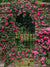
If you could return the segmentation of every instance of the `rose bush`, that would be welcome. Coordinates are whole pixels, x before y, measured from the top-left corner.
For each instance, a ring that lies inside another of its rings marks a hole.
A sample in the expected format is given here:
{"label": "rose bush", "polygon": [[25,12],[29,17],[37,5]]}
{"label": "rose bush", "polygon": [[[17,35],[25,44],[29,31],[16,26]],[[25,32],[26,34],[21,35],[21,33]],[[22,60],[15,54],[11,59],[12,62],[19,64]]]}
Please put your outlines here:
{"label": "rose bush", "polygon": [[[40,62],[40,60],[43,65],[43,67],[45,66],[44,62],[47,60],[44,58],[47,58],[43,56],[47,56],[48,52],[46,51],[49,51],[50,47],[49,44],[50,44],[49,40],[50,42],[49,37],[50,39],[50,33],[48,30],[46,33],[46,31],[42,34],[40,31],[38,35],[37,33],[38,38],[42,38],[38,40],[36,39],[35,39],[38,43],[39,45],[39,50],[37,50],[38,48],[35,47],[35,50],[31,49],[32,50],[28,49],[29,50],[26,49],[22,51],[22,49],[23,49],[25,48],[19,48],[18,50],[16,42],[15,41],[16,33],[17,33],[20,26],[22,26],[29,27],[31,24],[32,28],[31,26],[30,28],[33,32],[35,28],[36,27],[32,25],[36,24],[34,23],[37,22],[37,26],[42,25],[40,24],[44,24],[44,23],[49,21],[49,18],[47,14],[46,16],[46,11],[44,11],[43,6],[43,4],[39,5],[37,4],[36,0],[34,0],[30,2],[31,4],[28,3],[28,4],[24,2],[25,3],[17,2],[17,4],[15,3],[16,4],[12,3],[10,4],[9,2],[8,4],[10,7],[10,16],[9,14],[6,18],[5,16],[5,21],[0,21],[0,55],[3,56],[4,56],[4,61],[8,64],[13,61],[15,61],[13,60],[17,58],[17,59],[19,62],[21,58],[24,57],[28,57],[33,58],[37,61],[38,61],[37,56],[37,55],[41,57],[39,62]],[[20,34],[19,36],[22,42],[25,40],[23,39],[21,39],[21,38]],[[29,53],[33,54],[30,56],[26,54],[31,54]],[[40,49],[40,53],[39,51]],[[33,27],[33,30],[32,29]],[[20,52],[19,50],[20,49]]]}
{"label": "rose bush", "polygon": [[[47,58],[49,58],[50,56],[50,52],[49,54],[50,50],[50,28],[45,28],[47,29],[42,29],[43,32],[41,33],[40,31],[37,35],[37,39],[34,40],[37,42],[39,49],[38,48],[39,55],[38,56],[42,58],[38,61],[41,62],[42,66],[45,67],[47,63]],[[40,51],[39,52],[39,50],[40,50]]]}

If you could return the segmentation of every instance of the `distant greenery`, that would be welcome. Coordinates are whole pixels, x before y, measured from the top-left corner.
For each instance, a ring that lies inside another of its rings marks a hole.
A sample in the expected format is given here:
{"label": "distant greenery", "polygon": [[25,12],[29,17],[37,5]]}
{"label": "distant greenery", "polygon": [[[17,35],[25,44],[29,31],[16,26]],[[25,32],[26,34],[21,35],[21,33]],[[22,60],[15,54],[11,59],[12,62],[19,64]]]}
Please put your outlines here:
{"label": "distant greenery", "polygon": [[44,2],[50,2],[50,0],[41,0]]}
{"label": "distant greenery", "polygon": [[15,0],[0,0],[0,4],[2,2],[10,2]]}
{"label": "distant greenery", "polygon": [[[15,1],[17,0],[0,0],[0,3],[4,2],[8,2]],[[35,1],[46,2],[50,2],[50,0],[37,0]]]}

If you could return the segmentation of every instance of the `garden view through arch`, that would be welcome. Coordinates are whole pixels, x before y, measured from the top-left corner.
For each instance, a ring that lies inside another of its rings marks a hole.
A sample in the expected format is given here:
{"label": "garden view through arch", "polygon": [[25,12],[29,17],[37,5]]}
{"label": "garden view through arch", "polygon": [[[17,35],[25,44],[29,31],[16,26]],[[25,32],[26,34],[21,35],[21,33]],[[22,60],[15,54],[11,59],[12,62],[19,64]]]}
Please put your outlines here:
{"label": "garden view through arch", "polygon": [[[21,43],[21,45],[22,45],[27,48],[33,48],[34,46],[34,38],[35,28],[35,24],[36,23],[32,24],[32,18],[30,17],[28,12],[26,12],[26,14],[23,13],[16,17],[16,20],[15,25],[19,28],[19,32],[18,30],[17,36],[21,35],[23,37],[21,38],[25,40]],[[19,46],[20,42],[19,44],[19,40],[17,40],[17,43]]]}

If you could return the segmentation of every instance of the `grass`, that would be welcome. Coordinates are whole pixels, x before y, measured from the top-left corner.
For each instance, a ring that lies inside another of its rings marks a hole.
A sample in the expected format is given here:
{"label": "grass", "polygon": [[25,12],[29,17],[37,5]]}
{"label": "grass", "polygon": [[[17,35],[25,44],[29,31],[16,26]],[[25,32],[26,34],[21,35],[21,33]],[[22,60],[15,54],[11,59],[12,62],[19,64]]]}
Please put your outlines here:
{"label": "grass", "polygon": [[[22,37],[20,38],[25,40],[22,42],[22,43],[24,46],[31,48],[32,47],[33,49],[34,45],[34,34],[29,34],[26,36],[25,34],[21,34]],[[17,33],[16,35],[16,39],[19,39],[19,35]],[[21,43],[20,41],[18,44],[22,44]]]}
{"label": "grass", "polygon": [[48,64],[50,64],[50,59],[48,59]]}

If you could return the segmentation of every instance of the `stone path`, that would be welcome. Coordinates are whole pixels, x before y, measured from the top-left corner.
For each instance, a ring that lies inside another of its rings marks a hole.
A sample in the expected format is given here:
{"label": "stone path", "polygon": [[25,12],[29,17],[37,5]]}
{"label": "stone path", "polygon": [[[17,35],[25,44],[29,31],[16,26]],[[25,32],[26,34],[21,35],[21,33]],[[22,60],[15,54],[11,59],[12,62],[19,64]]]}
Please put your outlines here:
{"label": "stone path", "polygon": [[4,66],[4,63],[2,62],[0,62],[0,67],[36,67],[40,67],[39,64],[30,63],[32,64],[30,65],[19,65],[12,63],[10,65],[6,66]]}

